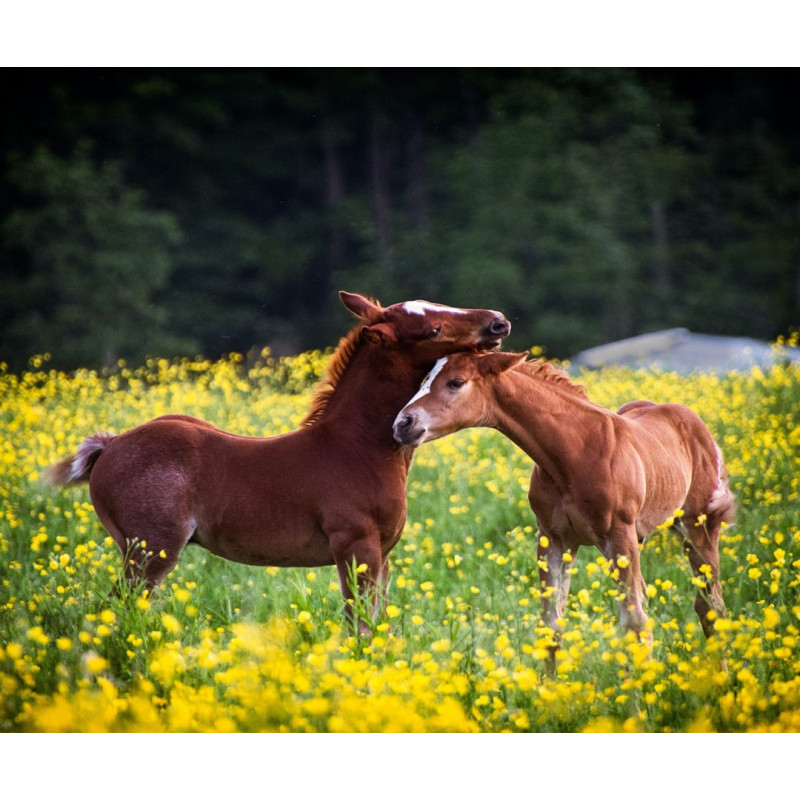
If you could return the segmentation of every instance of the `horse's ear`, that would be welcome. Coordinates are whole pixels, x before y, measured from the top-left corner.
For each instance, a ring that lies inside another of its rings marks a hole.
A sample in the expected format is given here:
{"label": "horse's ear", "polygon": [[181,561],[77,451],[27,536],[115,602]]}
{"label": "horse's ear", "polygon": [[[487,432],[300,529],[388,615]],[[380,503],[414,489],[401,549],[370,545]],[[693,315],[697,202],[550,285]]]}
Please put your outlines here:
{"label": "horse's ear", "polygon": [[367,341],[385,346],[390,346],[396,344],[397,340],[396,331],[392,325],[385,323],[377,323],[373,325],[363,327],[361,332],[363,336]]}
{"label": "horse's ear", "polygon": [[526,360],[527,354],[522,354],[503,352],[495,352],[480,356],[477,360],[478,370],[481,375],[492,375],[501,373],[517,366]]}
{"label": "horse's ear", "polygon": [[367,298],[361,295],[347,292],[342,290],[338,293],[341,301],[346,308],[358,318],[363,318],[374,315],[380,312],[381,308]]}

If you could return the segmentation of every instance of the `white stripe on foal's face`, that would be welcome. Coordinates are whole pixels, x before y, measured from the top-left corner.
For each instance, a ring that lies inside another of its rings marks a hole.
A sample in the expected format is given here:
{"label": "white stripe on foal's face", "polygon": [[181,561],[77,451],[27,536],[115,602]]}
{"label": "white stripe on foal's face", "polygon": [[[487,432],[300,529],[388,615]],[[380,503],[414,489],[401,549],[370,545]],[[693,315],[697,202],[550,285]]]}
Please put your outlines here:
{"label": "white stripe on foal's face", "polygon": [[403,309],[410,314],[424,315],[426,311],[430,311],[462,315],[468,313],[466,310],[454,308],[447,306],[440,305],[420,300],[403,302]]}
{"label": "white stripe on foal's face", "polygon": [[447,356],[439,359],[423,382],[419,390],[406,405],[403,410],[419,399],[425,396],[430,392],[431,386],[436,377],[443,368],[447,362]]}

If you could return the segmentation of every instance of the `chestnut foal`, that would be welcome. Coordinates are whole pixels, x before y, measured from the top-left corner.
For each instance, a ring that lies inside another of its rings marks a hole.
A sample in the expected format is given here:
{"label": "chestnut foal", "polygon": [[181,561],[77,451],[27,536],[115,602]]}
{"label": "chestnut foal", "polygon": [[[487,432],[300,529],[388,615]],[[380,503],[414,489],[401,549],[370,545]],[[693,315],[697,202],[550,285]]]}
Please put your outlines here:
{"label": "chestnut foal", "polygon": [[637,544],[681,509],[683,513],[673,526],[681,533],[693,571],[705,584],[697,593],[694,606],[707,637],[713,632],[713,611],[721,617],[725,612],[719,577],[718,541],[722,524],[734,520],[734,503],[720,450],[702,420],[686,406],[638,401],[625,404],[616,414],[589,401],[583,388],[572,383],[564,372],[542,361],[526,361],[525,354],[493,353],[483,355],[459,354],[439,359],[419,391],[399,413],[393,426],[396,440],[407,445],[418,445],[471,426],[495,427],[535,460],[528,497],[542,534],[539,545],[540,578],[543,585],[543,622],[557,632],[556,622],[564,613],[571,578],[563,554],[576,552],[580,545],[594,545],[609,559],[622,591],[620,609],[622,624],[653,642],[642,603],[644,588]]}
{"label": "chestnut foal", "polygon": [[360,295],[340,292],[341,301],[360,322],[339,344],[302,427],[292,433],[266,438],[251,438],[224,432],[203,421],[184,415],[166,415],[119,435],[99,434],[86,439],[75,454],[50,468],[48,477],[51,484],[71,484],[89,480],[90,496],[99,519],[123,552],[129,580],[143,579],[148,587],[159,583],[175,565],[186,543],[193,542],[224,558],[251,565],[306,566],[336,565],[344,598],[352,600],[351,573],[355,564],[368,567],[358,575],[358,594],[366,592],[373,609],[378,601],[377,587],[386,582],[389,553],[401,535],[406,516],[406,483],[411,454],[392,439],[392,420],[436,360],[452,351],[496,348],[511,329],[507,319],[496,311],[453,308],[424,301],[411,301],[383,307]]}

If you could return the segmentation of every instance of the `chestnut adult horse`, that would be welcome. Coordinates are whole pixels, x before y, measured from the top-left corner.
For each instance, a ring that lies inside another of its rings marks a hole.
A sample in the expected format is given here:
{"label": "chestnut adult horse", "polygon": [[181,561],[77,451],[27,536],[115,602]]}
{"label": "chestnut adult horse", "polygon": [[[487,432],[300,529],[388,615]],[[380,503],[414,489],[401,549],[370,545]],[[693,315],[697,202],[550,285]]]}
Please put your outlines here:
{"label": "chestnut adult horse", "polygon": [[511,329],[504,315],[490,310],[460,309],[418,300],[383,307],[361,295],[339,292],[343,305],[359,319],[357,326],[340,341],[301,428],[288,434],[255,439],[227,433],[190,416],[166,415],[119,435],[98,434],[85,439],[76,454],[50,468],[48,477],[51,484],[71,484],[89,480],[90,496],[98,517],[123,552],[128,578],[156,585],[174,567],[186,543],[197,543],[220,557],[252,565],[315,567],[336,564],[344,597],[353,598],[349,576],[354,563],[368,566],[359,576],[358,592],[369,590],[372,602],[378,602],[374,587],[385,584],[388,554],[400,537],[406,518],[406,484],[411,455],[392,439],[392,420],[437,359],[453,351],[496,348]]}
{"label": "chestnut adult horse", "polygon": [[645,588],[640,569],[638,542],[681,510],[674,526],[682,535],[693,571],[703,580],[694,604],[706,636],[713,632],[713,611],[721,617],[725,612],[719,577],[718,541],[722,524],[733,521],[734,504],[720,450],[702,420],[686,406],[638,401],[626,404],[614,413],[589,401],[584,388],[572,383],[566,373],[541,360],[528,361],[523,353],[455,354],[438,361],[418,392],[399,413],[393,426],[397,442],[415,446],[470,426],[494,427],[514,442],[535,461],[528,498],[539,525],[540,579],[543,585],[543,622],[557,632],[556,620],[563,616],[570,583],[564,553],[575,553],[581,545],[595,545],[609,561],[622,589],[620,611],[623,624],[653,642],[642,603]]}

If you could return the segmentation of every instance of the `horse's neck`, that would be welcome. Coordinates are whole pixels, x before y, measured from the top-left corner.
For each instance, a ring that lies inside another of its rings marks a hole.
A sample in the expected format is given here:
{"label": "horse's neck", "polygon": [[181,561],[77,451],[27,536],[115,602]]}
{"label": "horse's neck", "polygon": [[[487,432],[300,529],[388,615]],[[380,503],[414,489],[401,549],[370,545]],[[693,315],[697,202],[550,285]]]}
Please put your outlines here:
{"label": "horse's neck", "polygon": [[398,451],[399,447],[393,437],[392,428],[395,417],[417,389],[426,372],[424,368],[414,367],[399,354],[387,352],[382,346],[362,343],[343,373],[320,420],[327,428],[347,437],[361,439],[380,448]]}
{"label": "horse's neck", "polygon": [[606,412],[582,397],[565,390],[540,378],[512,370],[502,374],[494,385],[494,417],[492,425],[513,441],[556,481],[567,480],[573,465],[580,462],[589,431],[597,427],[600,417]]}

